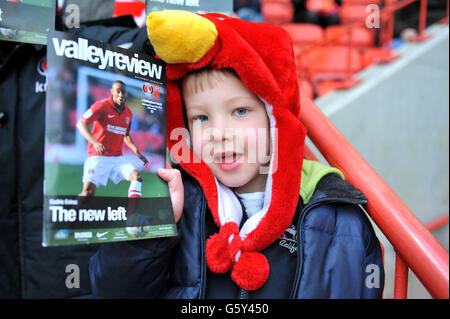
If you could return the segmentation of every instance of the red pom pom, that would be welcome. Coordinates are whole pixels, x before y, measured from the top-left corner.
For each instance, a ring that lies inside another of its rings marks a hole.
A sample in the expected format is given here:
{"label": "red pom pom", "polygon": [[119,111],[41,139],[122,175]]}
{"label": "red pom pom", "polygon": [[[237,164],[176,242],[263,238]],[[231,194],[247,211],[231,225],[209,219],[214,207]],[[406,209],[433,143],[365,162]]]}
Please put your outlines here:
{"label": "red pom pom", "polygon": [[219,234],[215,234],[208,239],[206,243],[206,261],[208,266],[212,272],[217,273],[224,273],[228,271],[231,267],[232,261],[229,257],[227,240]]}
{"label": "red pom pom", "polygon": [[232,272],[231,276],[234,282],[240,287],[247,290],[256,290],[263,286],[267,279],[269,274],[269,264],[266,258],[263,254],[256,252],[243,252],[240,257],[237,263],[235,263]]}
{"label": "red pom pom", "polygon": [[233,258],[231,258],[229,242],[229,237],[233,234],[238,237],[239,230],[236,224],[232,222],[229,222],[222,226],[219,233],[212,236],[207,240],[206,245],[206,261],[208,266],[212,272],[217,273],[226,273],[231,267],[233,263]]}

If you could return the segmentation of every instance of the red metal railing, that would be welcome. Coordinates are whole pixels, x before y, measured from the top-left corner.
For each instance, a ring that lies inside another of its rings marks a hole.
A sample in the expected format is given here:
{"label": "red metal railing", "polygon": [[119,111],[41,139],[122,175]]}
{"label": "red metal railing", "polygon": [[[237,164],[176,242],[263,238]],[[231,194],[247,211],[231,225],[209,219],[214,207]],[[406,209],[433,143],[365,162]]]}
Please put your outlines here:
{"label": "red metal railing", "polygon": [[394,293],[394,299],[407,299],[408,279],[409,268],[408,266],[396,251],[395,268]]}
{"label": "red metal railing", "polygon": [[[435,298],[449,298],[449,254],[430,232],[448,223],[448,215],[444,216],[427,226],[423,225],[417,218],[342,135],[308,97],[302,96],[302,111],[301,118],[308,130],[308,136],[328,162],[333,166],[342,170],[347,180],[363,191],[369,199],[366,209],[371,217],[393,245],[396,254],[394,288],[394,299],[403,299],[407,297],[409,267],[414,272],[431,295]],[[393,52],[391,45],[394,32],[394,13],[399,10],[417,1],[421,1],[420,8],[418,35],[410,41],[418,42],[426,40],[430,37],[424,34],[426,24],[427,0],[400,0],[396,2],[390,1],[388,5],[380,10],[379,17],[385,35],[384,42],[388,45],[381,53],[378,63],[388,63],[400,57]],[[349,89],[362,81],[353,77],[356,71],[352,67],[352,57],[351,52],[354,45],[352,38],[352,31],[364,24],[366,17],[347,25],[342,32],[317,44],[308,46],[296,54],[299,69],[305,73],[312,83],[308,67],[301,62],[311,52],[329,44],[335,43],[343,37],[348,36],[348,48],[346,77],[336,85],[336,89]],[[305,158],[314,160],[318,160],[309,147],[305,146]],[[439,22],[448,24],[449,18],[449,1],[447,0],[446,17]]]}
{"label": "red metal railing", "polygon": [[[397,252],[396,256],[395,267],[394,299],[406,299],[407,297],[408,283],[409,267],[400,256]],[[449,224],[449,214],[447,214],[426,225],[426,227],[429,231],[433,231],[438,229],[448,224]]]}
{"label": "red metal railing", "polygon": [[429,231],[433,231],[438,229],[448,224],[449,224],[449,214],[445,214],[447,215],[441,216],[441,217],[426,225],[426,226]]}
{"label": "red metal railing", "polygon": [[309,137],[330,165],[340,169],[345,175],[347,180],[361,190],[369,200],[366,208],[370,216],[394,247],[397,253],[396,281],[395,286],[394,298],[406,298],[407,276],[407,267],[411,268],[433,298],[449,298],[449,253],[381,178],[309,98],[302,95],[301,119],[307,128]]}

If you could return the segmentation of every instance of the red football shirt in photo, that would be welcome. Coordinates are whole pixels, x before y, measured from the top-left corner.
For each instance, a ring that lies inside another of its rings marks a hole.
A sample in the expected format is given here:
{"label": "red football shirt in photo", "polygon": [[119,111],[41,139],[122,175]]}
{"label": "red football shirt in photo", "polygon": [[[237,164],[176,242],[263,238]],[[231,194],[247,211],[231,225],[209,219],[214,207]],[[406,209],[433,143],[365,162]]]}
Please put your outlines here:
{"label": "red football shirt in photo", "polygon": [[[125,104],[123,111],[119,113],[118,109],[115,106],[112,97],[96,102],[86,111],[82,117],[88,125],[94,124],[91,133],[106,149],[106,153],[102,156],[122,156],[122,147],[125,134],[129,133],[132,119],[132,112]],[[95,156],[102,155],[97,153],[94,147],[91,143],[88,143],[88,156]]]}

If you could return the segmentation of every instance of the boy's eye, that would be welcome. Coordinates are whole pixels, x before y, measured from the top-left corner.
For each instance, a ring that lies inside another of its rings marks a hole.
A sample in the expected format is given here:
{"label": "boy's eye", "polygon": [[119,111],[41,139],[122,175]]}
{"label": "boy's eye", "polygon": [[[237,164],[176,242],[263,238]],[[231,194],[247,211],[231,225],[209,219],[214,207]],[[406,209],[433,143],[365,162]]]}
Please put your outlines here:
{"label": "boy's eye", "polygon": [[193,117],[193,121],[198,121],[203,122],[208,120],[208,117],[204,115],[201,115]]}
{"label": "boy's eye", "polygon": [[249,111],[245,108],[239,108],[235,110],[234,113],[239,116],[242,116],[247,114],[248,112]]}

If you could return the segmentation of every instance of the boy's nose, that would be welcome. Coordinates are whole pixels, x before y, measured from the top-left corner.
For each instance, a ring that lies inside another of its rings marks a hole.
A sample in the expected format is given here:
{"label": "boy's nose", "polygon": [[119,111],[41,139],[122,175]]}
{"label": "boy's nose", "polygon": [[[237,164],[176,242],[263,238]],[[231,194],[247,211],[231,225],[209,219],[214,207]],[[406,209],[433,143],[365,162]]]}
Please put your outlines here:
{"label": "boy's nose", "polygon": [[213,123],[213,137],[215,141],[220,141],[229,140],[233,138],[233,132],[232,128],[228,125],[226,121],[220,120],[218,120]]}

